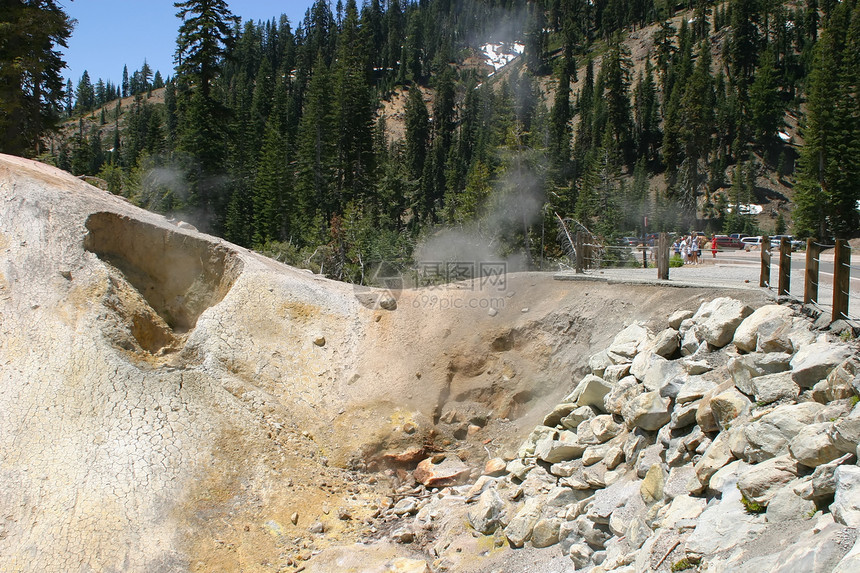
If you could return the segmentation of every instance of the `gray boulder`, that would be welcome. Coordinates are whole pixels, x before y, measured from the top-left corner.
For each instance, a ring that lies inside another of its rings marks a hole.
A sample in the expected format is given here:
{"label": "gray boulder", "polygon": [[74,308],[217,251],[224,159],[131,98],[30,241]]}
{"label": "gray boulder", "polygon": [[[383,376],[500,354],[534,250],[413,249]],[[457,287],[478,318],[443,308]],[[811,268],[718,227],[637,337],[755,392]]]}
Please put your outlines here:
{"label": "gray boulder", "polygon": [[542,518],[536,523],[533,529],[531,539],[532,546],[539,548],[543,548],[551,546],[559,542],[559,531],[562,520],[556,517]]}
{"label": "gray boulder", "polygon": [[722,431],[713,441],[695,466],[696,475],[701,485],[707,487],[712,476],[721,468],[728,464],[734,457],[729,446],[727,434]]}
{"label": "gray boulder", "polygon": [[738,349],[744,352],[756,352],[760,337],[769,338],[782,327],[791,324],[792,311],[790,307],[773,304],[761,307],[744,319],[735,332],[733,342]]}
{"label": "gray boulder", "polygon": [[748,514],[741,502],[741,493],[737,488],[729,487],[724,489],[723,495],[719,503],[715,503],[707,508],[699,517],[697,526],[686,541],[685,550],[687,556],[693,560],[700,559],[706,555],[716,554],[735,549],[737,546],[755,539],[766,527],[764,516]]}
{"label": "gray boulder", "polygon": [[660,356],[666,358],[670,358],[678,351],[680,343],[679,334],[677,330],[671,328],[667,328],[659,333],[657,335],[649,346],[651,351]]}
{"label": "gray boulder", "polygon": [[835,486],[834,503],[829,507],[836,522],[854,528],[860,527],[860,466],[838,466],[834,472]]}
{"label": "gray boulder", "polygon": [[518,548],[523,546],[531,537],[534,527],[540,518],[542,503],[542,499],[538,497],[532,497],[527,499],[522,507],[516,513],[504,530],[504,532],[511,546]]}
{"label": "gray boulder", "polygon": [[791,355],[787,353],[754,353],[746,355],[729,358],[727,368],[735,384],[741,392],[750,395],[754,395],[754,390],[750,383],[752,378],[769,374],[773,374],[790,370]]}
{"label": "gray boulder", "polygon": [[703,303],[693,317],[693,321],[698,324],[698,332],[709,345],[716,348],[720,348],[731,342],[736,330],[743,320],[753,312],[751,308],[740,301],[726,297],[719,297],[709,302]]}
{"label": "gray boulder", "polygon": [[634,398],[623,408],[622,415],[628,426],[632,428],[637,427],[647,431],[657,430],[670,421],[671,417],[670,410],[672,400],[660,396],[657,392],[646,392]]}
{"label": "gray boulder", "polygon": [[760,404],[767,404],[781,400],[796,400],[800,392],[800,388],[793,380],[790,372],[784,372],[756,377],[750,380],[751,389],[756,401]]}
{"label": "gray boulder", "polygon": [[852,350],[844,345],[825,342],[815,342],[801,347],[791,360],[792,378],[798,385],[804,388],[811,388],[822,379],[826,378],[831,371],[852,355]]}
{"label": "gray boulder", "polygon": [[860,404],[857,404],[848,415],[836,421],[833,425],[831,432],[831,437],[836,448],[841,452],[853,454],[860,443]]}
{"label": "gray boulder", "polygon": [[604,411],[614,414],[621,415],[623,411],[624,406],[637,396],[645,392],[645,387],[639,383],[634,376],[626,376],[617,382],[605,396],[603,407]]}
{"label": "gray boulder", "polygon": [[789,483],[776,491],[771,498],[767,506],[766,516],[769,522],[777,522],[802,519],[807,519],[816,511],[816,506],[813,501],[804,499],[794,491],[793,483]]}
{"label": "gray boulder", "polygon": [[560,425],[569,430],[576,430],[581,422],[595,417],[594,410],[589,406],[581,406],[573,410],[566,416],[560,420]]}
{"label": "gray boulder", "polygon": [[684,320],[692,318],[694,316],[695,312],[687,310],[680,310],[673,312],[670,316],[667,321],[668,327],[677,330],[679,329],[681,324]]}
{"label": "gray boulder", "polygon": [[602,409],[604,396],[610,391],[611,385],[600,377],[593,375],[587,375],[581,381],[574,391],[565,401],[573,401],[579,406],[594,406]]}
{"label": "gray boulder", "polygon": [[683,379],[686,377],[686,373],[680,363],[668,360],[650,351],[646,351],[637,355],[632,364],[630,373],[643,383],[645,387],[648,391],[656,391],[678,378]]}
{"label": "gray boulder", "polygon": [[737,486],[747,499],[765,505],[769,503],[771,499],[782,486],[794,480],[800,472],[797,461],[788,456],[781,456],[748,467],[739,477]]}
{"label": "gray boulder", "polygon": [[494,488],[487,488],[480,496],[476,504],[468,513],[469,522],[475,530],[485,535],[491,535],[498,527],[502,526],[502,516],[505,506],[504,502],[498,493]]}
{"label": "gray boulder", "polygon": [[808,425],[801,429],[789,444],[789,451],[796,460],[807,467],[814,467],[831,461],[839,457],[842,453],[835,445],[831,435],[833,423],[829,422]]}
{"label": "gray boulder", "polygon": [[788,453],[788,443],[807,425],[813,423],[816,416],[825,406],[814,402],[805,402],[800,404],[783,406],[779,407],[746,426],[744,432],[748,444],[745,453],[745,458],[751,463],[756,463],[771,458]]}
{"label": "gray boulder", "polygon": [[748,412],[751,406],[750,400],[735,388],[732,387],[712,397],[710,403],[713,417],[720,429],[724,429],[728,428],[732,421]]}

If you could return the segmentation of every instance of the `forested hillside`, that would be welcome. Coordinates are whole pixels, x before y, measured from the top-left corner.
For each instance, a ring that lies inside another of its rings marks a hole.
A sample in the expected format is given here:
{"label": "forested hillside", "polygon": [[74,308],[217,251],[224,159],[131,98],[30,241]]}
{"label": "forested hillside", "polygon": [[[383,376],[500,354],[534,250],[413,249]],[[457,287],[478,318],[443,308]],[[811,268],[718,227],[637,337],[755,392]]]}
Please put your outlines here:
{"label": "forested hillside", "polygon": [[[110,189],[147,208],[180,216],[215,234],[342,279],[359,281],[369,260],[409,261],[416,243],[444,227],[461,228],[502,254],[523,253],[527,262],[561,256],[555,241],[556,215],[572,217],[608,241],[620,234],[697,229],[713,232],[787,232],[824,238],[856,236],[860,230],[857,205],[860,195],[860,3],[855,0],[751,0],[667,2],[663,0],[453,0],[316,2],[302,21],[237,22],[224,0],[189,0],[178,4],[177,69],[166,80],[145,66],[120,87],[83,77],[64,105],[70,122],[45,157],[76,174],[102,177]],[[524,43],[525,54],[495,73],[491,66],[477,65],[482,43]],[[745,214],[742,204],[773,202],[772,218]],[[402,110],[391,110],[394,101],[406,102]]]}

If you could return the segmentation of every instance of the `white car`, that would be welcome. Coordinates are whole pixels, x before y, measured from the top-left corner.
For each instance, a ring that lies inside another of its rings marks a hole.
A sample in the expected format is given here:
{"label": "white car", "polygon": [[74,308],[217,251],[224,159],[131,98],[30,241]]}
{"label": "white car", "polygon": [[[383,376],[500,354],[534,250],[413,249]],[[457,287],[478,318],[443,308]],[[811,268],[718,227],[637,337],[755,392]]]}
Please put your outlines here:
{"label": "white car", "polygon": [[741,242],[745,250],[748,251],[761,248],[762,240],[762,236],[756,236],[754,237],[745,237],[741,238]]}

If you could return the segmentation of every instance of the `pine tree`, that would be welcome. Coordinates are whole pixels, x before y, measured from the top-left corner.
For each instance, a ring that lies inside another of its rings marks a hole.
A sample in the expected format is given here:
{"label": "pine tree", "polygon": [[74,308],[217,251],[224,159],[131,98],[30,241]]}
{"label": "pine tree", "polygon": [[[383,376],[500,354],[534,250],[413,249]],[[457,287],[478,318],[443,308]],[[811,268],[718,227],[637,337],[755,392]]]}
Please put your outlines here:
{"label": "pine tree", "polygon": [[370,91],[367,81],[365,53],[360,40],[358,13],[355,0],[347,0],[335,67],[335,90],[338,162],[338,198],[336,210],[340,211],[348,201],[362,201],[374,175],[372,136],[373,124],[373,111],[370,99]]}
{"label": "pine tree", "polygon": [[322,239],[325,222],[330,221],[335,212],[336,144],[333,138],[337,131],[330,91],[330,73],[320,52],[314,67],[313,75],[305,99],[305,105],[297,137],[296,170],[295,188],[297,196],[297,211],[300,215],[299,226],[299,234],[303,241],[313,243]]}
{"label": "pine tree", "polygon": [[[795,232],[800,236],[815,236],[821,239],[852,236],[860,226],[860,213],[857,208],[857,202],[860,198],[860,162],[857,157],[860,152],[860,97],[858,93],[858,69],[860,62],[860,9],[854,8],[850,35],[846,37],[837,29],[825,28],[815,48],[813,67],[809,80],[807,125],[804,131],[805,145],[801,152],[797,190],[794,197],[796,206],[794,216]],[[840,5],[831,17],[831,22],[843,16],[849,7]]]}
{"label": "pine tree", "polygon": [[429,115],[418,85],[414,85],[410,90],[405,109],[405,126],[406,130],[405,141],[405,155],[407,171],[411,179],[417,180],[422,176],[427,155],[430,131]]}
{"label": "pine tree", "polygon": [[174,7],[179,9],[176,15],[183,20],[177,39],[177,46],[175,57],[177,74],[186,77],[198,85],[204,99],[208,99],[212,84],[220,70],[220,61],[233,41],[230,25],[239,21],[230,11],[225,0],[187,0],[183,2],[175,2]]}
{"label": "pine tree", "polygon": [[781,126],[784,111],[776,80],[775,59],[774,49],[770,47],[763,52],[755,74],[755,79],[750,89],[750,109],[755,137],[764,143],[775,138],[777,131]]}
{"label": "pine tree", "polygon": [[274,118],[266,124],[265,134],[253,189],[253,244],[263,245],[270,241],[280,239],[288,234],[290,229],[286,221],[286,214],[292,212],[284,206],[285,193],[289,186],[285,146],[278,119]]}
{"label": "pine tree", "polygon": [[29,155],[40,152],[40,138],[52,130],[59,116],[63,99],[63,83],[60,73],[65,65],[57,46],[67,47],[66,42],[71,33],[73,23],[55,0],[7,0],[0,11],[0,28],[3,32],[0,41],[0,152]]}
{"label": "pine tree", "polygon": [[76,92],[76,108],[78,112],[82,114],[92,110],[95,105],[95,92],[88,73],[85,69],[79,81]]}

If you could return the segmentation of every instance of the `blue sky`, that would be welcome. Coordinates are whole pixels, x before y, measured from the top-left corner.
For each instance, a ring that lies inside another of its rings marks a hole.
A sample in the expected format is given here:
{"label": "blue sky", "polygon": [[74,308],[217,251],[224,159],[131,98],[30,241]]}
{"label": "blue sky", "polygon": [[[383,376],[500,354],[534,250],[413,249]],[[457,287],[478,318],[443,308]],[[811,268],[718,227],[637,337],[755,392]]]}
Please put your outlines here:
{"label": "blue sky", "polygon": [[[121,84],[123,66],[127,65],[130,74],[141,67],[145,58],[153,70],[159,70],[165,78],[173,75],[173,57],[177,32],[181,22],[175,15],[174,0],[60,0],[59,3],[70,17],[78,21],[69,40],[69,47],[64,56],[67,66],[62,75],[76,86],[83,72],[87,70],[93,83],[99,78],[110,80],[117,85]],[[227,0],[232,13],[246,21],[269,20],[286,13],[294,30],[314,0]]]}

